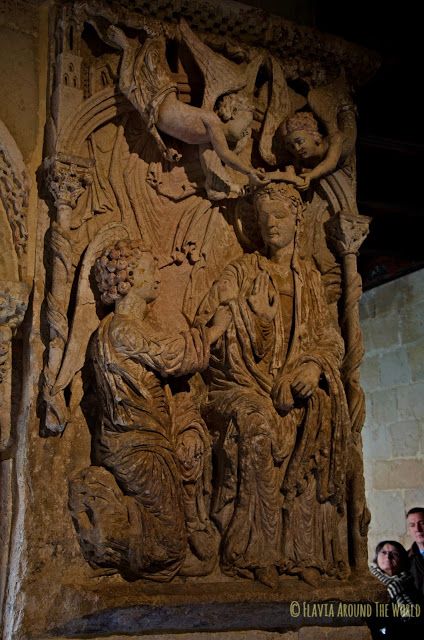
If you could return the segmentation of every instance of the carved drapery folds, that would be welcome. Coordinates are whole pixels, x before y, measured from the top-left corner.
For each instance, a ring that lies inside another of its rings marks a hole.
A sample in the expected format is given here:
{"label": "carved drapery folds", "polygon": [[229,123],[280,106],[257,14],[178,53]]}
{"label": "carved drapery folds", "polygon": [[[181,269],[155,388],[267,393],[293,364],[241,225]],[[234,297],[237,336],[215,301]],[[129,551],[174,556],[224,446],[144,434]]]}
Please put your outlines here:
{"label": "carved drapery folds", "polygon": [[[207,576],[218,566],[226,575],[252,577],[273,588],[283,574],[297,575],[313,585],[328,576],[347,578],[352,569],[364,569],[368,516],[364,496],[360,435],[364,414],[358,370],[363,351],[358,315],[361,286],[355,259],[370,220],[357,214],[354,146],[356,130],[352,93],[375,65],[366,52],[275,18],[252,20],[252,10],[228,8],[219,34],[197,22],[200,16],[147,15],[99,2],[70,3],[60,14],[44,176],[51,195],[52,219],[46,246],[50,266],[45,309],[49,332],[42,386],[45,414],[42,431],[50,435],[61,434],[80,406],[93,439],[91,466],[78,470],[69,481],[69,505],[83,554],[90,565],[119,571],[124,577],[169,581],[178,575]],[[232,11],[246,12],[246,19],[234,25]],[[225,33],[233,24],[234,38]]]}

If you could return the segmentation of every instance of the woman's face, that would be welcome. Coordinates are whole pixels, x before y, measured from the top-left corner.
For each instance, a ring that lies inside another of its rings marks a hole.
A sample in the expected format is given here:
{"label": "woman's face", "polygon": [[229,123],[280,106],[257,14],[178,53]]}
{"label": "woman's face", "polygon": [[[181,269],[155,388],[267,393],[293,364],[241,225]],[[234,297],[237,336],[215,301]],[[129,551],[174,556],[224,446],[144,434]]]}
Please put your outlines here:
{"label": "woman's face", "polygon": [[389,544],[385,544],[382,548],[377,555],[377,564],[380,569],[384,572],[390,576],[395,575],[400,572],[401,562],[399,551],[393,545]]}
{"label": "woman's face", "polygon": [[272,199],[263,197],[257,202],[258,220],[263,240],[266,246],[272,249],[278,249],[287,246],[293,242],[296,228],[296,215],[289,199]]}

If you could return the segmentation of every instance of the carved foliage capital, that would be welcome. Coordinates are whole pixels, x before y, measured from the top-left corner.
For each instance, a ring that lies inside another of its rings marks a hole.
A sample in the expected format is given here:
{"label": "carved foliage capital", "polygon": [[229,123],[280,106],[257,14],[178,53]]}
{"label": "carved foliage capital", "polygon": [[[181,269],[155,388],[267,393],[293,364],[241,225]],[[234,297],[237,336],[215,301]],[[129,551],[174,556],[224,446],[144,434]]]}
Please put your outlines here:
{"label": "carved foliage capital", "polygon": [[0,120],[0,198],[7,216],[12,232],[14,247],[19,260],[21,260],[27,249],[28,236],[27,227],[27,215],[29,191],[29,179],[25,165],[21,154],[14,140],[4,124]]}
{"label": "carved foliage capital", "polygon": [[27,307],[28,299],[28,285],[23,282],[10,282],[0,281],[0,383],[3,381],[6,371],[9,366],[9,355],[11,340],[14,330],[21,324]]}
{"label": "carved foliage capital", "polygon": [[84,192],[86,188],[92,181],[91,169],[93,165],[91,161],[86,159],[59,154],[53,158],[50,158],[45,161],[46,175],[46,181],[49,189],[53,197],[56,206],[66,205],[72,208],[76,207],[78,199]]}
{"label": "carved foliage capital", "polygon": [[10,329],[14,330],[21,324],[27,307],[28,299],[28,285],[23,282],[8,282],[0,281],[0,326],[7,325]]}
{"label": "carved foliage capital", "polygon": [[352,254],[356,255],[368,234],[371,217],[355,215],[349,212],[342,211],[331,218],[326,224],[326,229],[328,238],[333,245],[337,253],[341,256]]}

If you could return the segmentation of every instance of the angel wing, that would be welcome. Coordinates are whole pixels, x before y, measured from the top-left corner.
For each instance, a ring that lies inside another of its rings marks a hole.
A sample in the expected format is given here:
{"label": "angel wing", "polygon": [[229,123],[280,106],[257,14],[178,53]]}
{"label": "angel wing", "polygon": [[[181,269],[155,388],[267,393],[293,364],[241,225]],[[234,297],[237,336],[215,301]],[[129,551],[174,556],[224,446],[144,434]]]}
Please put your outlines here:
{"label": "angel wing", "polygon": [[205,85],[202,108],[213,110],[216,102],[219,97],[226,94],[237,92],[248,87],[253,91],[258,70],[264,58],[264,54],[258,54],[244,69],[239,65],[228,60],[223,56],[213,51],[198,38],[190,28],[185,20],[181,18],[180,25],[180,33],[191,52],[204,77]]}
{"label": "angel wing", "polygon": [[288,86],[281,66],[277,59],[270,55],[270,66],[271,76],[270,89],[266,111],[259,144],[259,149],[261,157],[271,166],[275,165],[277,161],[276,157],[272,150],[272,144],[275,133],[281,123],[287,119],[291,111],[291,103]]}
{"label": "angel wing", "polygon": [[309,105],[312,110],[325,126],[330,136],[339,131],[338,117],[341,110],[348,108],[353,108],[353,103],[346,81],[344,74],[341,74],[335,81],[330,84],[313,88],[308,93],[307,99]]}
{"label": "angel wing", "polygon": [[101,230],[87,247],[83,260],[78,285],[76,303],[76,308],[64,357],[54,386],[51,393],[52,396],[64,390],[73,379],[77,372],[81,370],[84,364],[87,347],[91,336],[100,323],[95,310],[95,300],[89,279],[91,270],[95,260],[103,250],[120,239],[128,238],[128,230],[122,223],[111,223]]}

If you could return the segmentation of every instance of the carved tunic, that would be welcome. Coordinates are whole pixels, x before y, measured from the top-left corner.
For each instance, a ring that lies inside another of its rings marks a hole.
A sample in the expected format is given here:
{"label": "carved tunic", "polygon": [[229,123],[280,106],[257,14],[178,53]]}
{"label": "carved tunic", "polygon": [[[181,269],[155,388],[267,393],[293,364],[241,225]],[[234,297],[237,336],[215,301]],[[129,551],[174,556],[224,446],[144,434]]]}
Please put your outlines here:
{"label": "carved tunic", "polygon": [[178,571],[184,559],[187,544],[180,473],[175,459],[170,410],[164,383],[155,372],[165,376],[171,373],[185,373],[195,366],[200,369],[206,364],[208,355],[207,342],[202,332],[195,329],[179,335],[175,338],[150,339],[145,336],[143,321],[119,314],[111,314],[100,324],[94,344],[93,357],[98,386],[103,397],[102,403],[103,411],[96,449],[102,465],[112,472],[123,493],[134,498],[138,505],[139,531],[138,558],[132,558],[131,570],[138,575],[160,580],[168,580]]}

